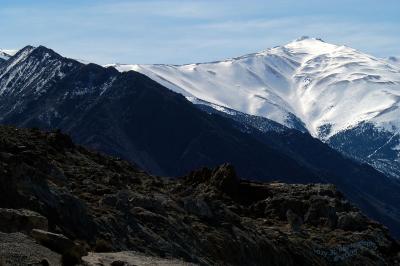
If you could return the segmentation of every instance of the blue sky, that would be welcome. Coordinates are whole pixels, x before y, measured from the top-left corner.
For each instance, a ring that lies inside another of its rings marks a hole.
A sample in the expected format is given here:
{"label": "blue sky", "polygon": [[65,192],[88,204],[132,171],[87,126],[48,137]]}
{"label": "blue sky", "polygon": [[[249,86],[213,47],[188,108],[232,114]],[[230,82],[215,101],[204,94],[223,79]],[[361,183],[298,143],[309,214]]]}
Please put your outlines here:
{"label": "blue sky", "polygon": [[379,57],[400,56],[400,1],[394,0],[379,1],[375,0],[340,0],[328,1],[320,0],[238,1],[232,0],[192,1],[140,0],[136,1],[116,0],[71,0],[67,1],[13,0],[0,0],[0,48],[6,49],[23,47],[28,44],[37,45],[44,45],[66,56],[101,63],[169,63],[176,64],[209,61],[242,55],[286,43],[303,35],[321,38],[328,42],[347,45]]}

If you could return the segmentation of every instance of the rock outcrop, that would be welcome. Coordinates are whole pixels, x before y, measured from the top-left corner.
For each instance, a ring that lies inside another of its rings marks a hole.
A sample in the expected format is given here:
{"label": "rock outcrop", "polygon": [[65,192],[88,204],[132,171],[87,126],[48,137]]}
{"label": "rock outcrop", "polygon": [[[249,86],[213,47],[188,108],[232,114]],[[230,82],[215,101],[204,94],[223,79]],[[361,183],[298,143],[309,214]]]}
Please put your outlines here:
{"label": "rock outcrop", "polygon": [[49,232],[38,229],[34,229],[30,232],[30,236],[34,239],[39,243],[58,253],[63,254],[69,250],[75,247],[75,243],[63,235]]}
{"label": "rock outcrop", "polygon": [[[359,210],[350,204],[334,186],[318,184],[299,185],[276,182],[264,183],[242,180],[236,174],[232,166],[227,164],[213,169],[202,169],[175,180],[149,175],[127,162],[99,154],[74,145],[67,136],[59,132],[45,133],[35,130],[0,127],[0,190],[0,208],[17,209],[28,209],[48,218],[48,232],[33,230],[37,242],[56,241],[60,233],[73,241],[86,242],[91,250],[133,251],[149,256],[163,257],[167,260],[177,259],[200,265],[399,265],[400,244],[389,235],[386,228],[364,216]],[[125,263],[120,256],[114,261]],[[11,256],[9,252],[0,256]]]}
{"label": "rock outcrop", "polygon": [[33,239],[22,233],[11,233],[9,234],[0,232],[0,264],[6,266],[23,266],[30,265],[45,266],[47,261],[47,265],[56,266],[61,266],[61,255],[56,253],[45,247],[35,242]]}
{"label": "rock outcrop", "polygon": [[21,209],[0,209],[0,232],[12,233],[19,232],[30,233],[31,230],[34,229],[48,230],[48,219],[38,213],[29,210]]}

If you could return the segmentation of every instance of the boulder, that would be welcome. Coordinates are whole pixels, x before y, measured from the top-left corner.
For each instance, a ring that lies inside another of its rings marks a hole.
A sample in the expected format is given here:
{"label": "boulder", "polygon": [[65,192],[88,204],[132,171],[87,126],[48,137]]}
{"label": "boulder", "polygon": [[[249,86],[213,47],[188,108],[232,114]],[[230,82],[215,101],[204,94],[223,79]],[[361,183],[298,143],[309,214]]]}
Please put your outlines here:
{"label": "boulder", "polygon": [[33,229],[30,234],[32,238],[36,240],[37,242],[50,249],[58,253],[63,254],[67,251],[75,247],[75,243],[71,240],[61,234],[57,234],[42,230],[37,229]]}
{"label": "boulder", "polygon": [[19,233],[0,233],[0,265],[8,266],[13,265],[29,265],[44,266],[48,265],[55,266],[61,266],[60,259],[61,261],[61,255],[37,243],[30,237],[25,234],[17,232]]}
{"label": "boulder", "polygon": [[0,231],[6,233],[23,232],[28,234],[32,229],[48,230],[48,222],[47,218],[34,211],[23,209],[0,209]]}
{"label": "boulder", "polygon": [[224,164],[213,171],[210,182],[211,184],[212,185],[221,191],[231,196],[236,194],[238,189],[239,183],[239,179],[232,165],[228,164]]}

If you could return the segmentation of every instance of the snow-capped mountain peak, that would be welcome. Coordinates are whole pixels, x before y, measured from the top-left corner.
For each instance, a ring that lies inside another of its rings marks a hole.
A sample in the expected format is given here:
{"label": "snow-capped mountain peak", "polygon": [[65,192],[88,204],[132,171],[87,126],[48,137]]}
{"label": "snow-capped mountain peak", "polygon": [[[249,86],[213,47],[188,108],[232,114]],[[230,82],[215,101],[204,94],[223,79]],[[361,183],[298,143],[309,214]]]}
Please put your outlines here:
{"label": "snow-capped mountain peak", "polygon": [[346,46],[331,44],[316,38],[302,37],[287,44],[256,53],[216,62],[176,66],[172,65],[114,65],[121,71],[134,70],[147,75],[167,87],[192,99],[197,98],[217,105],[223,106],[249,114],[266,117],[293,128],[293,117],[303,122],[312,135],[326,138],[366,120],[373,120],[386,129],[400,124],[388,117],[395,106],[400,82],[400,70],[394,65]]}
{"label": "snow-capped mountain peak", "polygon": [[[208,103],[211,107],[216,106],[270,119],[287,126],[308,132],[314,136],[331,143],[338,149],[369,162],[380,169],[390,169],[391,174],[396,172],[395,176],[400,176],[400,165],[395,165],[400,159],[400,67],[398,58],[380,59],[344,45],[331,44],[317,38],[301,37],[285,45],[272,48],[259,52],[238,57],[214,62],[183,65],[112,65],[120,71],[134,70],[143,73],[168,88],[185,96],[195,104],[198,100]],[[368,145],[360,145],[365,141]]]}
{"label": "snow-capped mountain peak", "polygon": [[324,54],[331,53],[338,49],[342,49],[342,46],[340,46],[328,43],[325,42],[320,39],[316,38],[302,37],[283,46],[285,48],[290,51],[291,51],[296,54],[300,54],[302,53],[306,54],[310,56]]}

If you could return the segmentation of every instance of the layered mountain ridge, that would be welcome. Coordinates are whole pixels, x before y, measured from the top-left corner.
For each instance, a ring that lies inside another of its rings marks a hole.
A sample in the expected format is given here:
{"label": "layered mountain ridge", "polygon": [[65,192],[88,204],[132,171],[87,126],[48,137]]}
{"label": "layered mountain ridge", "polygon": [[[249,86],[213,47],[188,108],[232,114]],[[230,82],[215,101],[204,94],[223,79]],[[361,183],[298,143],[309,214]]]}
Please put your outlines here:
{"label": "layered mountain ridge", "polygon": [[[395,235],[399,235],[400,215],[399,182],[388,178],[368,165],[359,163],[347,158],[308,134],[287,127],[263,117],[256,117],[218,105],[213,104],[213,109],[207,109],[211,103],[201,100],[202,106],[194,105],[182,96],[168,89],[144,75],[134,71],[120,73],[114,68],[106,68],[93,64],[84,64],[61,56],[48,48],[27,46],[0,65],[0,123],[26,127],[38,127],[44,129],[54,129],[59,128],[70,134],[76,142],[90,148],[123,158],[135,163],[150,173],[169,176],[180,176],[195,168],[206,166],[213,167],[228,162],[234,165],[240,176],[265,181],[278,179],[285,182],[308,183],[333,183],[353,202],[368,215],[389,227]],[[302,126],[293,113],[292,122]]]}
{"label": "layered mountain ridge", "polygon": [[[399,177],[399,148],[400,142],[398,132],[400,128],[399,110],[400,82],[400,70],[396,56],[386,60],[371,56],[346,46],[327,43],[320,39],[303,37],[285,45],[272,48],[261,52],[216,62],[182,65],[113,65],[120,71],[134,70],[143,73],[170,89],[184,95],[195,103],[199,99],[218,106],[232,109],[251,115],[265,117],[292,128],[302,130],[306,129],[310,134],[330,144],[335,148],[352,157],[373,165],[390,176]],[[377,138],[372,138],[363,129],[365,124],[370,124]],[[366,142],[367,138],[371,145],[355,147],[354,142]]]}

